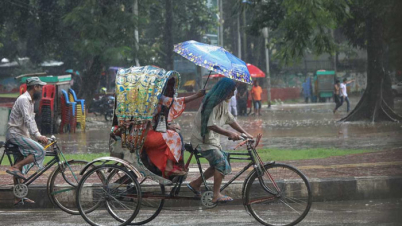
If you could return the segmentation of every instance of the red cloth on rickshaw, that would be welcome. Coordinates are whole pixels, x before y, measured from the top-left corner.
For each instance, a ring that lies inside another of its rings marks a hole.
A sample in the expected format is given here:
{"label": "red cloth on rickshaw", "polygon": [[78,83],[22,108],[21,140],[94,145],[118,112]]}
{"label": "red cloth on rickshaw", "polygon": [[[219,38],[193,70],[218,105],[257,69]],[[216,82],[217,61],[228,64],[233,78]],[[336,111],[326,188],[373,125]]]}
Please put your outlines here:
{"label": "red cloth on rickshaw", "polygon": [[[162,138],[162,133],[158,132],[155,132],[155,131],[151,129],[148,133],[146,139],[144,143],[144,147],[148,156],[150,160],[162,173],[162,175],[165,175],[165,171],[166,165],[168,159],[172,161],[175,164],[176,160],[169,147],[163,137]],[[179,161],[181,161],[183,157],[181,157]]]}

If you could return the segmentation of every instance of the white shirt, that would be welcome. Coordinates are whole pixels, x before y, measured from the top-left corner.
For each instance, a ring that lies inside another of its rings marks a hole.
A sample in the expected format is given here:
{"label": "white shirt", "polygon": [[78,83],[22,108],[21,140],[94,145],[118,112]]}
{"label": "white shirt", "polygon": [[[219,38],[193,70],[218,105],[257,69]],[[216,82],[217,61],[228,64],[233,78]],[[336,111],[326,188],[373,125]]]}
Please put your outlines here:
{"label": "white shirt", "polygon": [[[191,143],[194,148],[198,148],[197,147],[203,151],[214,149],[215,150],[222,150],[220,143],[220,134],[217,133],[211,130],[205,135],[205,139],[204,141],[201,135],[201,115],[202,105],[201,105],[194,120],[191,138]],[[232,124],[235,120],[234,116],[230,112],[228,109],[228,102],[224,101],[214,107],[211,113],[208,121],[207,126],[211,126],[215,125],[220,127],[226,124]]]}
{"label": "white shirt", "polygon": [[231,98],[229,104],[231,107],[236,107],[237,105],[237,101],[236,97],[237,93],[237,89],[235,89],[234,94]]}
{"label": "white shirt", "polygon": [[8,135],[13,135],[26,137],[30,139],[30,135],[36,138],[36,139],[41,136],[40,132],[38,130],[35,120],[34,106],[34,102],[28,92],[26,92],[17,98],[12,109],[9,117],[8,126]]}
{"label": "white shirt", "polygon": [[346,96],[348,96],[347,93],[346,84],[342,83],[340,85],[340,91],[341,89],[340,96],[348,97]]}

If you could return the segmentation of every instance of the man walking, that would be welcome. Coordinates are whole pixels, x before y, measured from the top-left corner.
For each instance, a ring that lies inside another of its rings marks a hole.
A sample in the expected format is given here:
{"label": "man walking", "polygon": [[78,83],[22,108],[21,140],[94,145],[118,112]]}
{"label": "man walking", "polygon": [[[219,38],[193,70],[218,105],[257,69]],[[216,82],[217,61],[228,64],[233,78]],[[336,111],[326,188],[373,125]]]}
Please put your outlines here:
{"label": "man walking", "polygon": [[334,107],[333,113],[337,112],[335,111],[341,106],[340,87],[340,81],[338,80],[336,80],[334,87],[334,100],[336,104],[335,109]]}
{"label": "man walking", "polygon": [[335,113],[338,108],[343,105],[343,102],[346,101],[347,105],[347,113],[349,112],[350,108],[350,103],[347,92],[347,88],[346,85],[354,81],[354,80],[347,81],[347,78],[344,78],[342,83],[340,85],[340,96],[341,96],[340,100],[341,102],[339,106],[335,108],[334,113]]}

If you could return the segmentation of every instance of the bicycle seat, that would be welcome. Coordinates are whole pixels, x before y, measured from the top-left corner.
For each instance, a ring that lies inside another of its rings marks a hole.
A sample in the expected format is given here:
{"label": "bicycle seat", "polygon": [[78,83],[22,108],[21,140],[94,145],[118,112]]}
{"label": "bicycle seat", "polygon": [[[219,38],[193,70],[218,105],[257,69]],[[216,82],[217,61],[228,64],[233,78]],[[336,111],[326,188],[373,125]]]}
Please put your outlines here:
{"label": "bicycle seat", "polygon": [[4,153],[8,155],[8,156],[13,155],[16,162],[24,158],[20,151],[19,150],[18,145],[12,143],[8,141],[6,141],[5,146]]}
{"label": "bicycle seat", "polygon": [[7,154],[20,153],[19,150],[18,145],[15,144],[8,141],[6,141],[5,146],[5,151]]}
{"label": "bicycle seat", "polygon": [[187,151],[193,154],[197,154],[199,152],[197,150],[193,148],[191,143],[185,143],[185,145],[184,146]]}

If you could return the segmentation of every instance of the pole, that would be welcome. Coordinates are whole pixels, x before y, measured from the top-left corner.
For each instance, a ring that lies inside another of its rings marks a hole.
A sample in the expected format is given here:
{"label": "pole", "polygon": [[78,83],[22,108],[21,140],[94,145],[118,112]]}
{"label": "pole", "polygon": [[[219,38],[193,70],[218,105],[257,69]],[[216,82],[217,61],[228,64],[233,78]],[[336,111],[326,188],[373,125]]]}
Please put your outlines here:
{"label": "pole", "polygon": [[[138,23],[136,23],[134,33],[135,41],[136,55],[135,60],[136,66],[140,66],[138,58],[139,46],[139,40],[138,27]],[[138,21],[138,0],[134,0],[133,10],[134,12],[135,17],[135,21]]]}
{"label": "pole", "polygon": [[246,9],[244,9],[242,14],[243,16],[243,25],[242,29],[243,33],[243,40],[242,38],[243,44],[243,54],[244,52],[243,57],[245,62],[249,61],[248,60],[248,56],[247,51],[248,53],[247,46],[247,42],[246,25]]}
{"label": "pole", "polygon": [[265,41],[265,46],[266,64],[266,68],[267,74],[266,78],[267,84],[267,92],[268,108],[272,107],[271,106],[271,88],[270,75],[269,58],[268,44],[269,44],[268,40],[269,36],[269,32],[267,27],[263,30]]}
{"label": "pole", "polygon": [[219,28],[219,37],[220,45],[222,48],[224,43],[223,38],[223,22],[224,24],[223,15],[223,5],[222,1],[224,0],[219,0],[219,19],[220,17],[219,25],[220,23]]}
{"label": "pole", "polygon": [[238,50],[238,58],[241,59],[241,54],[242,56],[241,51],[242,53],[241,48],[242,48],[241,45],[241,41],[240,26],[240,14],[238,14],[237,19],[237,34]]}
{"label": "pole", "polygon": [[211,70],[210,72],[205,84],[204,83],[204,88],[203,88],[204,90],[206,86],[212,72]]}

